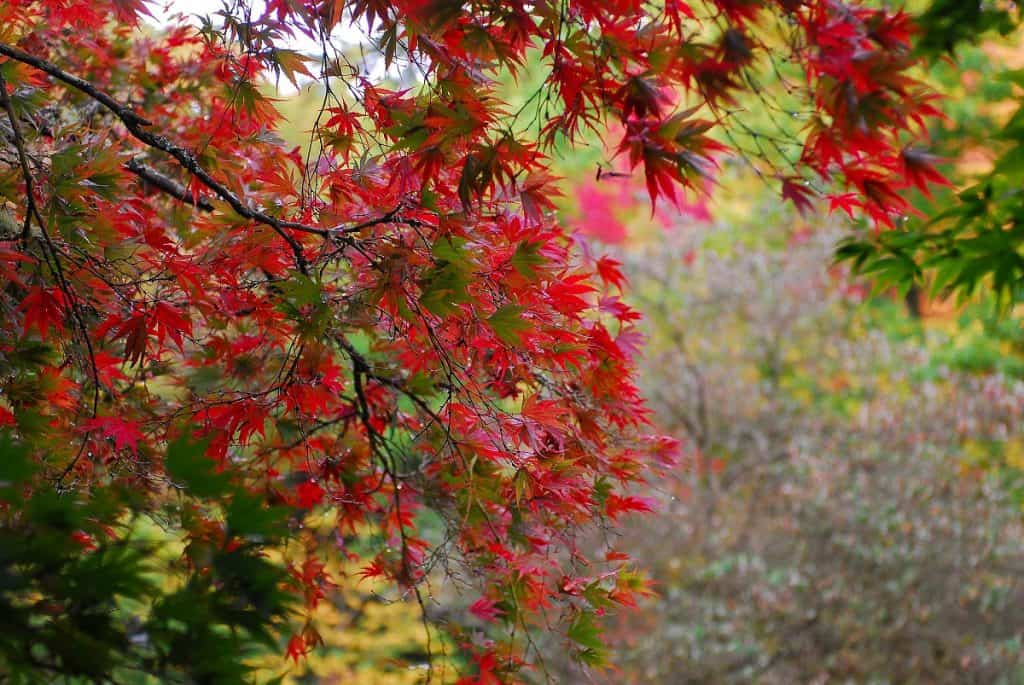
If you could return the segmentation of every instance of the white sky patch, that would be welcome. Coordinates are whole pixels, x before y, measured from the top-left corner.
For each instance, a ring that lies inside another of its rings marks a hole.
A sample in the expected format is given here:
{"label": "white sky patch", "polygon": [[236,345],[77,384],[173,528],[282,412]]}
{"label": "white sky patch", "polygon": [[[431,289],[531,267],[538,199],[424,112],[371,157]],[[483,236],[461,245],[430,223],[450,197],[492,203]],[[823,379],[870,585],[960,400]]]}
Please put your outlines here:
{"label": "white sky patch", "polygon": [[[214,15],[225,8],[225,4],[219,0],[151,0],[148,5],[152,18],[146,19],[147,23],[160,28],[182,21],[197,26],[201,23],[200,18]],[[332,33],[329,48],[333,47],[339,50],[359,44],[367,46],[366,52],[369,56],[376,52],[370,39],[363,28],[343,19]],[[294,50],[318,59],[322,58],[324,52],[320,42],[296,30],[294,35],[286,37],[277,48]],[[280,96],[296,95],[297,90],[287,78],[277,79],[273,73],[267,73],[267,80],[275,84]],[[363,75],[377,82],[390,74],[385,70],[383,59],[377,59],[368,65],[371,70]],[[249,0],[246,4],[251,10],[252,16],[259,17],[266,7],[264,0]],[[313,81],[300,75],[298,79],[300,89]],[[241,3],[231,2],[236,14]],[[214,25],[219,24],[214,16]],[[310,70],[316,72],[313,64]],[[391,71],[395,71],[394,64]]]}

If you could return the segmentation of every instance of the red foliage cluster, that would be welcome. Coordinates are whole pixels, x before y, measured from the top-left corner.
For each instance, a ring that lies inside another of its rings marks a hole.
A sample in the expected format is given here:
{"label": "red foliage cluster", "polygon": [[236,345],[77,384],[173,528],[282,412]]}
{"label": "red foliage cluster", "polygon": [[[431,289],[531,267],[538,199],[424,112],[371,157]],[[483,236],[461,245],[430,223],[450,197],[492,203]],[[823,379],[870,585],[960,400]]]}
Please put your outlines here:
{"label": "red foliage cluster", "polygon": [[[783,193],[803,208],[811,193],[796,174],[827,177],[849,192],[833,202],[886,224],[907,208],[899,189],[934,179],[925,154],[904,152],[900,135],[932,114],[931,95],[911,78],[906,15],[837,0],[470,2],[447,0],[270,0],[258,11],[222,15],[222,24],[140,32],[141,0],[14,1],[0,4],[0,65],[4,150],[0,160],[0,195],[4,196],[0,354],[28,361],[0,378],[0,418],[40,445],[60,486],[87,489],[118,479],[157,499],[165,487],[160,456],[167,442],[183,434],[209,441],[208,455],[230,478],[279,506],[335,508],[342,541],[376,529],[380,542],[362,571],[415,589],[436,561],[458,559],[476,573],[484,598],[471,609],[480,618],[525,626],[541,613],[561,614],[583,658],[596,657],[587,617],[629,599],[639,587],[616,551],[579,549],[575,537],[585,525],[651,506],[626,492],[672,461],[672,441],[646,435],[647,413],[633,381],[636,313],[618,299],[624,280],[614,262],[581,256],[554,217],[546,147],[615,124],[624,132],[617,149],[643,173],[652,200],[702,186],[716,155],[724,154],[717,108],[742,92],[762,45],[757,36],[783,20],[814,111],[801,167],[783,181]],[[347,63],[326,41],[318,77],[326,95],[309,154],[285,146],[275,132],[282,118],[256,82],[270,70],[292,78],[311,71],[312,61],[285,47],[291,36],[324,41],[343,19],[367,28],[388,67],[399,61],[420,69],[422,85],[396,90]],[[518,71],[534,50],[547,68],[539,136],[522,133],[493,86],[498,70]],[[315,560],[332,552],[312,544],[295,572],[312,607],[331,583]],[[508,677],[519,660],[511,644],[479,644],[482,678]],[[192,538],[231,545],[225,526],[198,513]],[[445,523],[433,538],[420,525],[427,509]],[[297,659],[310,645],[299,636],[287,648]]]}

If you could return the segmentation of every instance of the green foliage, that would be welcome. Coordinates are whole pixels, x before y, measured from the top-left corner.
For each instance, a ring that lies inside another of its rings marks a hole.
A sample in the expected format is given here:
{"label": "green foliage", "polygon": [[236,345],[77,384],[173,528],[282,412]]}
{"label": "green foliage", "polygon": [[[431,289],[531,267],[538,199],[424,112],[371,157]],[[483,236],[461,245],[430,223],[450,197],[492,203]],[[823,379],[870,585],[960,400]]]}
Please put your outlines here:
{"label": "green foliage", "polygon": [[[918,196],[913,204],[920,217],[908,218],[896,230],[851,237],[840,247],[837,256],[884,287],[909,288],[912,283],[924,284],[933,297],[954,293],[963,301],[981,292],[994,292],[1005,313],[1024,296],[1024,200],[1020,190],[1024,179],[1024,110],[1020,107],[1019,94],[1024,85],[1024,72],[1007,67],[999,55],[1011,52],[1014,42],[999,40],[999,36],[1019,35],[1020,8],[997,4],[934,0],[918,19],[920,29],[917,48],[935,61],[929,75],[949,100],[949,120],[932,128],[935,149],[947,159],[943,170],[954,186],[936,191],[933,197]],[[980,170],[965,167],[962,157],[972,154],[993,159]],[[1014,108],[1008,117],[1000,113],[1006,106]],[[965,87],[967,80],[980,82]]]}
{"label": "green foliage", "polygon": [[607,658],[601,637],[601,631],[593,613],[586,612],[578,615],[569,628],[567,636],[580,647],[578,655],[581,661],[591,666],[599,666],[604,664]]}
{"label": "green foliage", "polygon": [[[162,527],[181,528],[193,496],[220,497],[230,488],[226,478],[214,472],[201,444],[178,441],[169,446],[167,466],[172,476],[190,493],[151,518],[140,513],[137,493],[114,487],[95,490],[89,497],[36,486],[39,466],[28,446],[3,433],[0,437],[0,585],[0,676],[10,683],[37,683],[44,672],[49,682],[202,683],[249,683],[252,670],[245,659],[262,652],[280,650],[278,632],[292,608],[292,595],[283,591],[288,580],[284,570],[251,544],[194,546],[187,551],[188,565],[180,560],[180,544]],[[238,534],[273,540],[281,533],[282,512],[261,508],[258,500],[235,489],[226,516]]]}
{"label": "green foliage", "polygon": [[424,275],[420,303],[429,311],[439,316],[445,316],[458,311],[458,305],[471,300],[467,290],[472,280],[471,265],[464,250],[465,239],[442,238],[433,245],[433,254],[436,266]]}
{"label": "green foliage", "polygon": [[487,319],[488,323],[501,340],[510,344],[518,344],[521,340],[520,336],[522,332],[529,330],[530,326],[527,322],[523,320],[522,315],[525,309],[517,305],[504,305]]}
{"label": "green foliage", "polygon": [[920,52],[931,57],[954,52],[961,46],[978,42],[989,32],[997,32],[1004,36],[1010,34],[1016,27],[1019,21],[1019,8],[1007,3],[978,2],[958,0],[932,0],[926,10],[916,18],[920,32],[917,47]]}

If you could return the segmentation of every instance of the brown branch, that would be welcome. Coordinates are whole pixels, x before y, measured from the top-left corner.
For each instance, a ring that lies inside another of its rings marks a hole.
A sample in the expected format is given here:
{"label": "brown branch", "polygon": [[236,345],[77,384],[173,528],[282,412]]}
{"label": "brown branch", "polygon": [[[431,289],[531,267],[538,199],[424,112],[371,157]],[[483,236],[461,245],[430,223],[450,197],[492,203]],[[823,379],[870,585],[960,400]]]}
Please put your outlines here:
{"label": "brown branch", "polygon": [[[0,42],[0,54],[40,70],[87,95],[117,116],[132,136],[147,146],[167,153],[216,195],[229,204],[236,213],[247,219],[269,226],[284,239],[293,252],[296,264],[302,273],[308,273],[308,264],[301,244],[286,230],[291,230],[316,235],[325,239],[336,240],[352,246],[358,246],[348,235],[373,226],[388,223],[401,223],[415,226],[421,223],[412,219],[403,220],[397,216],[402,209],[402,205],[381,216],[353,225],[340,225],[328,228],[315,227],[299,222],[283,220],[249,207],[236,195],[201,166],[191,151],[176,144],[165,137],[146,130],[152,123],[89,82],[62,69],[53,63],[25,52],[13,46]],[[176,184],[171,185],[153,183],[159,188],[185,201],[189,201],[174,192]],[[129,167],[130,171],[141,176],[137,170]]]}
{"label": "brown branch", "polygon": [[344,338],[340,336],[335,340],[351,359],[355,368],[360,371],[368,378],[374,380],[395,390],[407,397],[435,422],[439,425],[445,425],[442,417],[425,402],[422,397],[406,388],[402,382],[374,372],[368,360],[362,355]]}
{"label": "brown branch", "polygon": [[[26,188],[26,206],[25,219],[22,234],[22,240],[27,242],[31,235],[31,222],[34,217],[40,229],[44,258],[49,257],[48,264],[70,308],[70,317],[78,326],[86,351],[94,387],[92,395],[91,416],[96,417],[98,410],[100,382],[93,345],[76,296],[67,280],[60,262],[60,254],[50,237],[44,220],[34,197],[34,182],[29,163],[24,140],[17,117],[8,94],[6,82],[0,74],[0,105],[6,112],[11,126],[13,139]],[[82,438],[79,448],[75,455],[65,467],[55,481],[59,491],[63,486],[63,481],[70,473],[83,455],[89,436],[88,431]]]}
{"label": "brown branch", "polygon": [[295,240],[281,229],[287,228],[327,239],[336,238],[341,234],[352,233],[384,223],[403,223],[417,226],[419,221],[399,219],[397,215],[401,210],[400,206],[379,217],[351,225],[341,224],[327,228],[277,218],[246,206],[242,200],[200,166],[194,154],[163,136],[147,131],[143,128],[154,124],[136,114],[133,110],[97,88],[89,82],[59,68],[51,62],[4,43],[0,43],[0,53],[35,68],[84,93],[101,104],[123,122],[129,133],[138,140],[171,156],[183,167],[193,174],[236,212],[246,218],[269,226],[283,233],[282,237],[291,245]]}
{"label": "brown branch", "polygon": [[[207,199],[202,197],[194,198],[188,190],[177,181],[146,165],[133,158],[125,165],[126,169],[147,183],[180,201],[193,206],[205,212],[212,212],[215,208]],[[401,219],[396,217],[403,208],[401,205],[381,216],[349,226],[323,230],[335,233],[355,233],[380,224],[389,223],[401,223],[413,226],[419,226],[423,223],[414,219]],[[282,221],[281,225],[289,228],[305,225]]]}
{"label": "brown branch", "polygon": [[21,237],[23,241],[27,241],[30,235],[31,220],[34,215],[38,215],[34,194],[34,182],[27,155],[24,138],[21,131],[20,125],[8,94],[6,81],[0,73],[0,105],[6,112],[11,127],[13,140],[26,188],[26,194],[27,208]]}
{"label": "brown branch", "polygon": [[150,185],[182,202],[193,206],[205,212],[213,212],[214,206],[205,198],[201,197],[195,198],[179,183],[135,159],[131,159],[124,167]]}
{"label": "brown branch", "polygon": [[242,200],[201,166],[192,152],[174,143],[165,137],[145,130],[151,123],[87,81],[65,71],[47,60],[34,56],[8,44],[0,43],[0,54],[40,70],[96,100],[120,119],[132,136],[149,147],[163,151],[176,159],[178,163],[218,196],[229,204],[236,213],[245,218],[269,226],[291,247],[297,266],[302,273],[308,274],[308,265],[301,244],[285,228],[319,235],[326,238],[332,236],[332,231],[294,222],[287,222],[247,206]]}

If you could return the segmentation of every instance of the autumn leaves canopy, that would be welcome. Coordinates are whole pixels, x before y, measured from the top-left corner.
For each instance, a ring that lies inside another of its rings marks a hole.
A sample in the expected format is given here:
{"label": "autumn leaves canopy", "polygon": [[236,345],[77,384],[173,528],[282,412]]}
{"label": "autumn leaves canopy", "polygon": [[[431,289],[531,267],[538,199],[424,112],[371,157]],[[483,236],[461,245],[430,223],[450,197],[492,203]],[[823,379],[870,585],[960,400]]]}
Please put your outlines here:
{"label": "autumn leaves canopy", "polygon": [[[621,301],[624,279],[615,261],[582,251],[554,213],[557,186],[547,155],[615,130],[611,148],[644,178],[652,203],[700,191],[731,145],[732,114],[766,65],[785,63],[778,81],[802,106],[798,154],[783,160],[745,156],[803,212],[824,196],[836,208],[889,227],[909,210],[901,190],[940,181],[927,154],[909,145],[936,113],[933,96],[914,76],[907,15],[840,0],[776,0],[499,2],[292,0],[231,4],[195,25],[144,26],[149,7],[140,0],[15,2],[0,5],[0,231],[0,303],[7,323],[0,332],[0,424],[27,464],[14,491],[1,491],[7,526],[33,526],[26,504],[47,491],[104,505],[68,525],[66,542],[101,553],[130,539],[133,515],[161,520],[184,540],[183,581],[237,592],[236,619],[255,635],[265,629],[297,656],[318,642],[306,619],[331,586],[330,559],[358,560],[364,577],[383,577],[425,602],[432,573],[447,573],[473,603],[466,620],[492,629],[487,638],[451,625],[482,683],[511,677],[530,656],[529,630],[560,626],[580,660],[602,663],[597,616],[645,591],[642,578],[615,548],[615,535],[587,535],[652,504],[636,490],[674,460],[675,443],[654,433],[632,377],[638,314]],[[277,132],[285,125],[264,83],[276,73],[322,94],[321,111],[302,148],[288,147]],[[501,100],[495,79],[540,68],[543,84],[516,110]],[[187,668],[180,644],[153,639],[147,668]],[[336,517],[331,536],[301,524],[311,510]],[[350,23],[365,33],[363,54],[336,38]],[[251,560],[280,548],[278,585],[269,566]],[[75,671],[65,654],[42,657],[53,669]],[[259,602],[285,588],[295,602]],[[308,55],[294,44],[320,46]]]}

